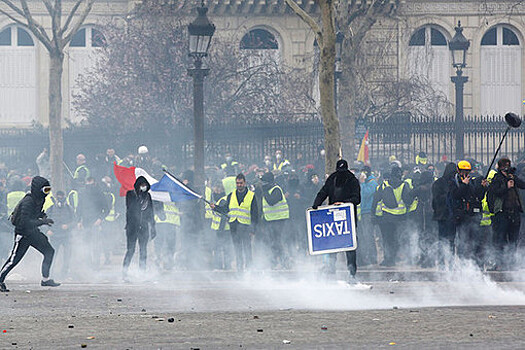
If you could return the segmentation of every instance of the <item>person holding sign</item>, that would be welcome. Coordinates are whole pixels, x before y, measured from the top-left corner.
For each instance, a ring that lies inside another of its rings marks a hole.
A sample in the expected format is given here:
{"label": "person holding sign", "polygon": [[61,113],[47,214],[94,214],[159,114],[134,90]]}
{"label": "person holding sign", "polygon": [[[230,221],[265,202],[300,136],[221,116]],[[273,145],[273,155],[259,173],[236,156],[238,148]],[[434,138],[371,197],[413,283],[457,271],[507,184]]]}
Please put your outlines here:
{"label": "person holding sign", "polygon": [[[359,182],[355,176],[348,169],[348,164],[346,160],[340,159],[336,165],[336,171],[328,177],[324,185],[320,190],[317,195],[312,206],[313,209],[317,209],[328,197],[329,205],[336,205],[346,203],[354,203],[354,217],[357,218],[357,205],[361,203],[360,187]],[[355,250],[351,251],[346,251],[347,265],[349,272],[349,283],[356,283],[355,276],[357,271],[356,254]],[[323,272],[330,274],[335,274],[336,253],[328,254],[328,264],[323,267]]]}

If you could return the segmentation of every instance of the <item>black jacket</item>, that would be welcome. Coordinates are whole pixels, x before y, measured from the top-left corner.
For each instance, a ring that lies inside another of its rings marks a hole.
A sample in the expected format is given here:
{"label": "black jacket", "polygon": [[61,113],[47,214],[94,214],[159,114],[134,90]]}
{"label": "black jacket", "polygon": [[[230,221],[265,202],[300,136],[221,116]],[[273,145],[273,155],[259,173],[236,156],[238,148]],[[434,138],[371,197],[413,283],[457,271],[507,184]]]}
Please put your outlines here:
{"label": "black jacket", "polygon": [[39,233],[38,227],[44,224],[43,219],[45,219],[46,215],[42,210],[46,195],[42,191],[42,187],[50,185],[48,180],[39,176],[33,178],[31,185],[31,192],[26,195],[19,203],[19,209],[17,221],[15,227],[15,233],[24,236],[28,236]]}
{"label": "black jacket", "polygon": [[432,206],[434,214],[433,215],[433,220],[438,221],[446,221],[451,219],[451,214],[448,208],[447,203],[447,198],[450,186],[449,187],[449,182],[451,182],[456,172],[456,165],[453,163],[448,163],[446,166],[442,177],[438,178],[432,185]]}
{"label": "black jacket", "polygon": [[515,211],[516,212],[523,212],[523,205],[521,195],[519,189],[525,189],[525,182],[517,176],[512,176],[515,184],[514,187],[509,189],[507,184],[510,178],[505,176],[501,171],[498,171],[493,178],[489,187],[487,197],[489,208],[492,213]]}
{"label": "black jacket", "polygon": [[357,219],[357,206],[361,201],[360,188],[359,181],[350,171],[347,170],[343,171],[336,171],[329,176],[324,185],[319,191],[313,203],[313,208],[316,208],[321,205],[328,196],[329,205],[337,202],[350,203],[354,203],[355,215]]}
{"label": "black jacket", "polygon": [[482,209],[481,201],[483,198],[485,193],[485,189],[481,184],[481,178],[471,178],[469,184],[463,183],[459,174],[455,174],[449,182],[449,196],[447,202],[450,213],[455,223],[461,223],[466,217],[478,214],[481,215]]}
{"label": "black jacket", "polygon": [[[52,198],[54,203],[51,207],[46,210],[46,214],[52,218],[54,222],[54,226],[52,230],[56,235],[64,234],[71,231],[72,226],[70,225],[74,222],[75,214],[73,208],[69,205],[67,203],[65,199],[61,202],[54,198]],[[68,229],[64,230],[62,229],[62,225],[68,225]]]}
{"label": "black jacket", "polygon": [[[134,185],[134,190],[131,190],[126,193],[126,231],[135,231],[148,232],[148,227],[153,231],[155,226],[153,204],[151,197],[149,193],[150,186],[147,180],[141,175],[136,181]],[[144,184],[147,186],[146,192],[140,192],[140,186]]]}

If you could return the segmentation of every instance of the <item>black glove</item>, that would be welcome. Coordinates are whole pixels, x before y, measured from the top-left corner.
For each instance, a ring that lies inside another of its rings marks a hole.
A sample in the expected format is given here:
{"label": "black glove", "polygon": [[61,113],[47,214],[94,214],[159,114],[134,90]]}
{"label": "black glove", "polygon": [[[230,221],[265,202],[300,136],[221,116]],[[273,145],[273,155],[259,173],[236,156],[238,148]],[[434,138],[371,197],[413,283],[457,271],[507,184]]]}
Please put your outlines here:
{"label": "black glove", "polygon": [[46,225],[50,226],[55,223],[54,222],[52,219],[45,217],[47,218],[42,219],[42,224],[46,224]]}
{"label": "black glove", "polygon": [[312,209],[316,210],[318,207],[319,206],[316,205],[312,206]]}
{"label": "black glove", "polygon": [[153,239],[155,238],[157,234],[156,235],[156,230],[153,226],[150,231],[150,238]]}

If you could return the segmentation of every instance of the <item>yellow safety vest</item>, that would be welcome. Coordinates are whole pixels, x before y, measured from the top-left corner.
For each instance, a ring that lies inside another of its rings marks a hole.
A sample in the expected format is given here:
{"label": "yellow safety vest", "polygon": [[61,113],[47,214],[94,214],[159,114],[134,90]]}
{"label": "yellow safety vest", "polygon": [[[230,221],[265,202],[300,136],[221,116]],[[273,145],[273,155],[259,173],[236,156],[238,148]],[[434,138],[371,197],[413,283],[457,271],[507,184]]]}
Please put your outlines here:
{"label": "yellow safety vest", "polygon": [[179,226],[181,225],[180,213],[179,210],[174,203],[168,203],[164,202],[163,207],[165,214],[165,219],[161,220],[159,216],[155,213],[155,222],[158,223],[167,223]]}
{"label": "yellow safety vest", "polygon": [[[376,217],[380,217],[383,216],[383,209],[382,211],[383,205],[383,201],[381,200],[379,200],[376,206],[375,211],[375,215]],[[383,190],[384,190],[388,182],[384,181],[383,183],[377,186],[376,191]]]}
{"label": "yellow safety vest", "polygon": [[480,226],[491,226],[492,221],[491,221],[494,214],[490,213],[489,207],[488,206],[487,195],[486,193],[484,197],[482,200],[482,217],[480,222]]}
{"label": "yellow safety vest", "polygon": [[42,209],[45,213],[54,203],[52,198],[53,196],[52,190],[45,198],[44,203]]}
{"label": "yellow safety vest", "polygon": [[[233,160],[230,164],[230,166],[232,166],[233,167],[238,165],[238,162],[234,161]],[[227,163],[223,163],[222,165],[221,163],[221,169],[224,169],[228,167],[228,164]]]}
{"label": "yellow safety vest", "polygon": [[108,193],[111,197],[111,205],[109,213],[106,217],[105,220],[109,222],[113,222],[116,220],[115,207],[115,195],[112,193]]}
{"label": "yellow safety vest", "polygon": [[[480,222],[480,226],[491,226],[492,222],[492,218],[494,214],[490,212],[488,205],[487,197],[487,193],[485,193],[485,195],[483,199],[482,200],[482,218]],[[487,178],[487,181],[490,183],[497,172],[495,170],[491,169]]]}
{"label": "yellow safety vest", "polygon": [[[221,222],[223,216],[214,211],[212,211],[212,218],[211,229],[217,231],[219,230]],[[227,200],[227,196],[223,196],[216,204],[220,206],[222,202]],[[228,222],[227,221],[224,227],[224,230],[230,230],[230,227]]]}
{"label": "yellow safety vest", "polygon": [[21,191],[12,191],[7,194],[7,205],[8,213],[6,214],[10,215],[14,210],[17,204],[25,197],[26,193],[27,192]]}
{"label": "yellow safety vest", "polygon": [[[409,207],[408,212],[412,212],[416,210],[418,206],[418,198],[415,198],[411,204],[410,209]],[[413,189],[412,181],[413,180],[409,178],[404,181],[407,182],[411,190],[412,189]]]}
{"label": "yellow safety vest", "polygon": [[254,192],[248,190],[248,191],[240,205],[238,204],[237,195],[236,196],[237,191],[233,191],[230,198],[229,209],[230,223],[237,221],[242,224],[249,225],[251,224],[251,205],[254,198]]}
{"label": "yellow safety vest", "polygon": [[[205,219],[210,219],[213,217],[212,212],[212,210],[209,204],[206,203],[205,206]],[[205,191],[205,199],[209,202],[211,201],[212,191],[210,187],[206,186]]]}
{"label": "yellow safety vest", "polygon": [[[383,211],[393,215],[402,215],[406,214],[407,210],[402,198],[402,192],[406,183],[404,181],[400,186],[394,189],[392,187],[394,194],[395,198],[397,202],[397,207],[392,209],[387,207],[386,207],[383,203],[382,208]],[[386,187],[391,187],[388,183]]]}
{"label": "yellow safety vest", "polygon": [[278,165],[274,163],[273,168],[274,171],[281,171],[284,166],[290,165],[290,162],[288,160],[284,160],[280,162],[279,165]]}
{"label": "yellow safety vest", "polygon": [[76,212],[78,205],[78,192],[75,190],[71,190],[68,194],[67,198],[67,202],[74,210]]}
{"label": "yellow safety vest", "polygon": [[73,178],[75,179],[79,179],[81,170],[85,170],[86,172],[86,174],[84,179],[81,180],[83,180],[87,179],[91,174],[89,169],[85,164],[81,164],[83,165],[78,166],[75,171],[74,174]]}
{"label": "yellow safety vest", "polygon": [[281,188],[277,185],[276,185],[268,191],[270,193],[274,190],[278,189],[281,193],[282,199],[271,207],[263,196],[262,202],[263,206],[263,216],[266,221],[274,221],[288,219],[289,217],[289,207],[287,203],[286,199]]}
{"label": "yellow safety vest", "polygon": [[226,196],[227,195],[228,195],[236,190],[236,177],[234,176],[229,176],[225,178],[222,181]]}

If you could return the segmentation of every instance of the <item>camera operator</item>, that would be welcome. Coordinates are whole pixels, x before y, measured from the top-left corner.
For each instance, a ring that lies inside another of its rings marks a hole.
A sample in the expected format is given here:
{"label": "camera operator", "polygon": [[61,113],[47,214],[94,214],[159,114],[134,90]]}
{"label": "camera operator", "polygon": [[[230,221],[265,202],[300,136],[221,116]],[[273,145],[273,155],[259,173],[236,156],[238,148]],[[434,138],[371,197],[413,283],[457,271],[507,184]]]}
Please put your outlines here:
{"label": "camera operator", "polygon": [[496,258],[495,270],[514,269],[514,261],[519,237],[520,221],[520,216],[523,211],[523,206],[518,189],[525,189],[525,182],[515,175],[515,168],[512,168],[510,159],[506,158],[501,158],[498,162],[498,172],[494,177],[489,187],[487,196],[490,212],[495,214],[492,220],[493,232],[493,241]]}

